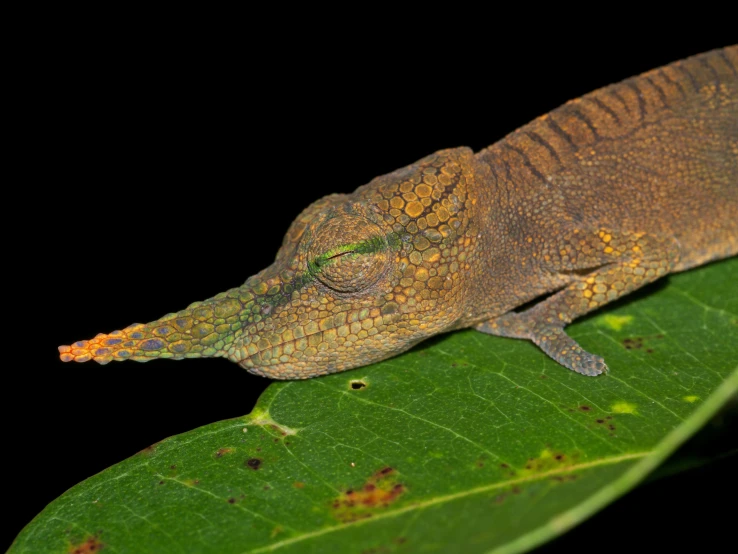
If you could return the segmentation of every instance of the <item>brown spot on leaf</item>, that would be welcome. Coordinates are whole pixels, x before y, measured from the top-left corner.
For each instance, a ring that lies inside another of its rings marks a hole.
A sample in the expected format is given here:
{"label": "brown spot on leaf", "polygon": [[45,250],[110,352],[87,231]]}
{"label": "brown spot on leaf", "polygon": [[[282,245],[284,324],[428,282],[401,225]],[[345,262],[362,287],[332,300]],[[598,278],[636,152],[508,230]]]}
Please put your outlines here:
{"label": "brown spot on leaf", "polygon": [[345,523],[370,517],[375,513],[396,501],[406,490],[406,486],[402,483],[398,482],[395,470],[390,467],[385,467],[371,475],[360,488],[347,490],[340,496],[332,501],[331,505],[338,520]]}
{"label": "brown spot on leaf", "polygon": [[159,441],[139,451],[138,454],[148,456],[153,454],[157,448],[161,441]]}
{"label": "brown spot on leaf", "polygon": [[229,498],[228,499],[228,503],[231,504],[235,504],[236,500],[235,498],[231,497]]}
{"label": "brown spot on leaf", "polygon": [[572,464],[574,460],[579,456],[576,451],[568,453],[568,454],[548,448],[545,448],[538,457],[528,459],[523,469],[529,473],[542,473],[565,468]]}
{"label": "brown spot on leaf", "polygon": [[[622,343],[625,348],[629,350],[636,349],[642,349],[644,346],[644,342],[651,339],[663,339],[665,335],[661,334],[644,337],[638,337],[626,338],[622,340]],[[649,348],[645,350],[648,353],[653,353],[653,349]]]}
{"label": "brown spot on leaf", "polygon": [[297,481],[292,485],[296,488],[300,489],[304,488],[304,483],[299,481]]}
{"label": "brown spot on leaf", "polygon": [[277,425],[273,424],[269,424],[269,427],[273,430],[280,434],[280,435],[285,436],[287,435],[287,432],[283,429]]}
{"label": "brown spot on leaf", "polygon": [[221,448],[215,452],[214,457],[216,458],[220,458],[224,456],[233,452],[233,448],[229,448],[223,447],[225,448]]}
{"label": "brown spot on leaf", "polygon": [[582,411],[587,412],[591,410],[591,407],[586,405],[583,405],[578,408]]}
{"label": "brown spot on leaf", "polygon": [[172,470],[176,470],[176,468],[177,466],[173,464],[174,465],[170,465],[170,469]]}
{"label": "brown spot on leaf", "polygon": [[246,459],[245,465],[249,467],[254,470],[258,470],[262,464],[262,460],[258,458],[251,458],[247,460]]}
{"label": "brown spot on leaf", "polygon": [[623,345],[627,350],[636,349],[641,349],[643,346],[643,338],[639,337],[632,338],[626,338],[622,340]]}
{"label": "brown spot on leaf", "polygon": [[91,536],[81,543],[76,545],[70,545],[68,552],[70,554],[90,554],[98,552],[104,549],[105,545],[95,536]]}

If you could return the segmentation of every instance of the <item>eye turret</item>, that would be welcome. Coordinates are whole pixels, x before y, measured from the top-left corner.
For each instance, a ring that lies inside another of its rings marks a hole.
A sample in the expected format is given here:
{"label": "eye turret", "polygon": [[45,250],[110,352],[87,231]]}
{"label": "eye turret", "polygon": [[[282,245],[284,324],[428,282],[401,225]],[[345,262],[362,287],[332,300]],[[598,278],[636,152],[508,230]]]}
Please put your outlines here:
{"label": "eye turret", "polygon": [[377,282],[386,272],[390,264],[390,249],[381,229],[375,224],[361,217],[344,215],[327,220],[317,231],[308,248],[309,271],[324,285],[338,292],[358,292],[368,288]]}

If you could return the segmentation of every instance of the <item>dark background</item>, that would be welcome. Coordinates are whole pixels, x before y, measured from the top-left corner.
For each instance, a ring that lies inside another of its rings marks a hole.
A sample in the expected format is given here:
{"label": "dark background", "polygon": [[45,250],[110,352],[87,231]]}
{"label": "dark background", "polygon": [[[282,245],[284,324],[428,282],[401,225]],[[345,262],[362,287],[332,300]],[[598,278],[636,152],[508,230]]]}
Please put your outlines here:
{"label": "dark background", "polygon": [[[5,475],[3,547],[45,506],[73,485],[161,439],[216,421],[247,414],[268,382],[222,359],[112,364],[61,364],[55,347],[157,317],[241,284],[247,277],[271,263],[287,227],[300,210],[325,193],[345,192],[441,148],[468,145],[477,151],[539,115],[589,91],[689,55],[737,42],[735,33],[685,31],[656,34],[638,25],[614,31],[581,35],[578,23],[534,33],[526,24],[509,21],[503,34],[466,42],[462,36],[429,35],[419,24],[386,24],[368,32],[355,27],[330,33],[310,24],[289,28],[253,17],[240,30],[198,21],[196,14],[186,24],[165,18],[150,27],[138,20],[118,27],[105,18],[90,25],[61,26],[41,42],[17,87],[19,115],[23,121],[16,143],[24,172],[13,186],[21,200],[6,203],[6,215],[22,219],[9,233],[14,262],[6,272],[19,282],[8,294],[21,316],[4,369]],[[729,537],[728,512],[718,504],[728,483],[735,484],[735,457],[704,470],[646,485],[547,547],[548,551],[600,546],[676,548],[705,533],[716,539]]]}

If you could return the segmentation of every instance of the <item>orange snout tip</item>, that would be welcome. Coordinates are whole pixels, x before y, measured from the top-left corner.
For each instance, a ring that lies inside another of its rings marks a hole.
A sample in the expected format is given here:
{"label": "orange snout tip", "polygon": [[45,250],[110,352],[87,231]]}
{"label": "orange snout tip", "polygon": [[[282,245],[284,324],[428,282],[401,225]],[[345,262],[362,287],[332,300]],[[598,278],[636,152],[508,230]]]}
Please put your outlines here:
{"label": "orange snout tip", "polygon": [[71,347],[66,345],[58,346],[58,349],[60,354],[60,358],[62,362],[66,362],[73,361],[75,357],[71,352]]}
{"label": "orange snout tip", "polygon": [[74,350],[72,346],[63,345],[58,347],[61,361],[66,362],[74,361],[81,362],[87,361],[92,358],[80,343],[75,343]]}
{"label": "orange snout tip", "polygon": [[68,362],[72,361],[79,362],[85,362],[93,359],[99,363],[103,364],[110,361],[110,348],[102,347],[101,339],[108,336],[103,334],[98,334],[95,339],[89,340],[78,341],[71,345],[63,345],[58,347],[61,362]]}
{"label": "orange snout tip", "polygon": [[128,359],[135,359],[139,361],[146,361],[154,356],[144,357],[137,355],[138,350],[150,351],[162,348],[165,344],[162,339],[152,337],[150,332],[141,324],[134,324],[123,330],[114,331],[108,334],[99,333],[92,339],[76,341],[70,345],[63,345],[58,347],[60,360],[64,362],[86,362],[91,360],[103,365],[113,361],[122,361]]}

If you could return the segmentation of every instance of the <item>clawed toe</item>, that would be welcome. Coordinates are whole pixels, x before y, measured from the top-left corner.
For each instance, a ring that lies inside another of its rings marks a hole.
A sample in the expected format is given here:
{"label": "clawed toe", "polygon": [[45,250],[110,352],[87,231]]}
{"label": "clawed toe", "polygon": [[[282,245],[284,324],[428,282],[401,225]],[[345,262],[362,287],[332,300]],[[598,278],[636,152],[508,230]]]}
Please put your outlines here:
{"label": "clawed toe", "polygon": [[589,376],[596,376],[608,371],[608,368],[602,357],[591,354],[583,350],[582,353],[574,363],[569,367],[574,371],[581,374]]}

